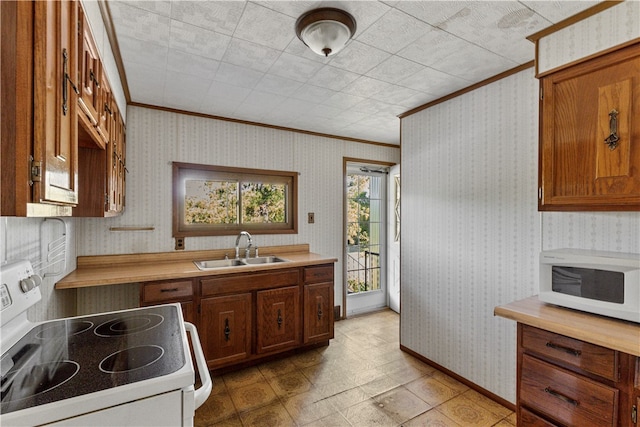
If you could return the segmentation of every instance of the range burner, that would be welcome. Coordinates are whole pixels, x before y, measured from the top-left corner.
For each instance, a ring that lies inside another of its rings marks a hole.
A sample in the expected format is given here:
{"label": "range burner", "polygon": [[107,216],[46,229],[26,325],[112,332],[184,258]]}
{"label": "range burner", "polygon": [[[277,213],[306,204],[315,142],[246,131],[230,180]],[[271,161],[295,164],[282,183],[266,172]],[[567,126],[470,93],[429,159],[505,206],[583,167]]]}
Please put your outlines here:
{"label": "range burner", "polygon": [[150,330],[161,324],[164,320],[164,316],[152,313],[146,313],[123,317],[117,317],[99,325],[94,331],[97,336],[108,337],[122,336],[126,335]]}
{"label": "range burner", "polygon": [[84,320],[68,320],[63,322],[58,322],[51,326],[43,329],[38,332],[35,337],[41,340],[45,340],[53,338],[64,337],[77,335],[92,328],[94,324],[90,321]]}
{"label": "range burner", "polygon": [[7,403],[33,397],[57,388],[71,379],[77,374],[80,368],[78,363],[68,360],[39,364],[31,366],[26,366],[14,371],[9,372],[3,380],[2,389],[2,402]]}
{"label": "range burner", "polygon": [[158,361],[164,354],[164,349],[156,345],[147,345],[143,346],[134,347],[119,351],[110,355],[101,361],[98,368],[103,372],[108,373],[119,373],[128,372],[148,366]]}

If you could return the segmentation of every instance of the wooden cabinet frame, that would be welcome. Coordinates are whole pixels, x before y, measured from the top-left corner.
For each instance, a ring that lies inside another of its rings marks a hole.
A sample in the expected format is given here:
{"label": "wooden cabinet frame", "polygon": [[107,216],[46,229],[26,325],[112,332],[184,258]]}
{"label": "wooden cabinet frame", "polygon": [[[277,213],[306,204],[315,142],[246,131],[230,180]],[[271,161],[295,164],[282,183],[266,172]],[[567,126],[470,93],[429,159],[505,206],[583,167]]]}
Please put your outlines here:
{"label": "wooden cabinet frame", "polygon": [[[542,76],[540,82],[539,202],[540,211],[640,211],[640,124],[637,119],[640,115],[640,41]],[[610,147],[605,142],[614,128],[619,141],[615,147]]]}

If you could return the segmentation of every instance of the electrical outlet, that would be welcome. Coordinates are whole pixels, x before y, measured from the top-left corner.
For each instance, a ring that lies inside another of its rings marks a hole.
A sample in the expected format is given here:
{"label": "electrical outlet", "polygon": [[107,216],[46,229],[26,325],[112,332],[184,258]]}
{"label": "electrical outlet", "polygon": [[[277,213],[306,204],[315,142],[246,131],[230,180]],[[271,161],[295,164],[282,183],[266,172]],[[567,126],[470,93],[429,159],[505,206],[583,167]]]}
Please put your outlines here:
{"label": "electrical outlet", "polygon": [[313,224],[315,221],[315,214],[313,212],[309,212],[308,215],[308,222],[309,224]]}
{"label": "electrical outlet", "polygon": [[185,249],[185,245],[184,238],[182,237],[179,237],[175,238],[175,250],[183,250]]}

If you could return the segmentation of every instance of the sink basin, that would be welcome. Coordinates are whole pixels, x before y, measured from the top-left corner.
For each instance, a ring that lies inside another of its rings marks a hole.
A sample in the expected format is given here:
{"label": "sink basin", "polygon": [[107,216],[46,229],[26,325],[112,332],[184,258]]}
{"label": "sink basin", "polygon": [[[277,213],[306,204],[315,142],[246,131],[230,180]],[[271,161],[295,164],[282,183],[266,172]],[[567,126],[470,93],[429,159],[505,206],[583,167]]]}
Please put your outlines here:
{"label": "sink basin", "polygon": [[290,260],[271,255],[273,256],[262,256],[253,258],[233,259],[206,260],[200,261],[194,261],[194,263],[199,270],[209,270],[221,268],[241,266],[252,265],[268,264],[284,262],[288,262]]}
{"label": "sink basin", "polygon": [[289,260],[277,257],[278,256],[258,256],[260,257],[250,258],[246,258],[242,260],[247,264],[266,264],[284,262],[288,262]]}
{"label": "sink basin", "polygon": [[238,259],[222,259],[220,260],[212,260],[198,261],[194,261],[194,263],[198,269],[202,270],[206,270],[220,268],[238,266],[246,265],[242,260]]}

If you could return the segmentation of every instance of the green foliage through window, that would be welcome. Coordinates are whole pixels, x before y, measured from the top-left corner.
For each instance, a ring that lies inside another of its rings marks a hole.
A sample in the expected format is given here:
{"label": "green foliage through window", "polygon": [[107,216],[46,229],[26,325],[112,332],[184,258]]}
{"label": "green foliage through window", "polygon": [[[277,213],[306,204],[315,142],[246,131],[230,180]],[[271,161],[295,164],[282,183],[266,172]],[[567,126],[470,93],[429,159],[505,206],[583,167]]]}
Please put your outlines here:
{"label": "green foliage through window", "polygon": [[347,179],[347,286],[349,294],[376,290],[381,288],[380,265],[380,232],[381,228],[380,217],[381,196],[380,192],[381,178],[367,175],[355,174],[348,174]]}
{"label": "green foliage through window", "polygon": [[297,220],[297,173],[246,169],[178,163],[174,163],[174,236],[235,234],[241,230],[246,230],[255,233],[295,233]]}

